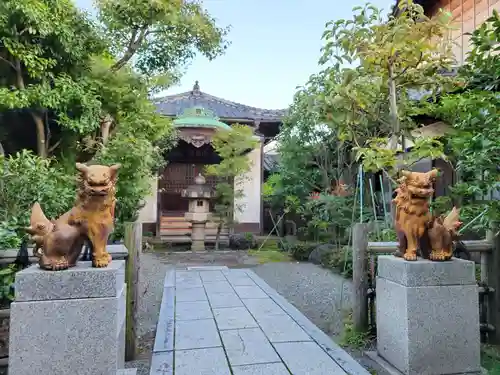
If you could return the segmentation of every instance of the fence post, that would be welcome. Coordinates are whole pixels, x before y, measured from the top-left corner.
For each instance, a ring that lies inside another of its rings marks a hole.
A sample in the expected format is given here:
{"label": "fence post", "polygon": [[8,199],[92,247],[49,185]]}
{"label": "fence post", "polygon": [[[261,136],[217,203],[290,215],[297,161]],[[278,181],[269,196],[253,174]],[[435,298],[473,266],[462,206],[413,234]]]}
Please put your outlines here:
{"label": "fence post", "polygon": [[126,273],[125,277],[127,285],[126,304],[126,344],[125,357],[127,361],[135,360],[136,354],[136,339],[137,317],[139,290],[140,255],[142,251],[142,223],[134,222],[132,223],[125,223],[125,228],[124,237],[125,245],[128,250],[128,255],[126,263]]}
{"label": "fence post", "polygon": [[[489,232],[486,238],[492,241],[492,251],[488,253],[487,264],[488,265],[487,280],[484,280],[488,286],[494,289],[494,292],[488,294],[488,323],[493,325],[495,329],[494,332],[488,333],[488,344],[500,344],[500,236],[494,236],[493,232]],[[496,231],[498,227],[494,227],[493,230]]]}
{"label": "fence post", "polygon": [[353,264],[353,286],[354,290],[353,321],[355,330],[362,332],[368,331],[368,300],[367,295],[368,285],[367,262],[368,228],[367,224],[358,223],[354,225],[353,232],[352,248]]}

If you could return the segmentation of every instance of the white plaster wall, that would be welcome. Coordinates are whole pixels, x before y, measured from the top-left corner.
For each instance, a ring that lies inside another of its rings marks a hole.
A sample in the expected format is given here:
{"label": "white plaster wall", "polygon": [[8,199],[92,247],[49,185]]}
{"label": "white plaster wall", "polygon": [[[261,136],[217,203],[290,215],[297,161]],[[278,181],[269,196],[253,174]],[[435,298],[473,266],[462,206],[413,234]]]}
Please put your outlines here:
{"label": "white plaster wall", "polygon": [[276,155],[278,152],[278,144],[277,140],[273,140],[266,145],[264,147],[264,153],[267,154]]}
{"label": "white plaster wall", "polygon": [[235,199],[235,206],[240,206],[242,211],[235,210],[234,216],[236,221],[239,223],[260,223],[261,219],[261,171],[262,167],[261,152],[261,143],[259,143],[256,148],[246,155],[250,159],[251,167],[250,171],[238,178],[235,178],[234,187],[236,189],[242,188],[244,196],[239,199]]}
{"label": "white plaster wall", "polygon": [[157,214],[158,184],[158,180],[156,176],[150,180],[151,186],[150,193],[145,199],[145,206],[140,210],[138,218],[138,222],[145,223],[157,223]]}

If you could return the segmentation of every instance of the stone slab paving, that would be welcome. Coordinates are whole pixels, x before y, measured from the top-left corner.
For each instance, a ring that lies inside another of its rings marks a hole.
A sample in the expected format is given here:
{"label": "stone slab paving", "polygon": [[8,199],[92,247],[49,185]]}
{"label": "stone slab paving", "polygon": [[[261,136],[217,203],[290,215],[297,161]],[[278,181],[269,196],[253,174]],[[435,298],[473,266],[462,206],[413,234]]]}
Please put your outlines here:
{"label": "stone slab paving", "polygon": [[367,371],[309,320],[252,271],[247,269],[230,269],[223,267],[198,267],[185,270],[171,269],[166,274],[150,373],[154,375],[370,375]]}

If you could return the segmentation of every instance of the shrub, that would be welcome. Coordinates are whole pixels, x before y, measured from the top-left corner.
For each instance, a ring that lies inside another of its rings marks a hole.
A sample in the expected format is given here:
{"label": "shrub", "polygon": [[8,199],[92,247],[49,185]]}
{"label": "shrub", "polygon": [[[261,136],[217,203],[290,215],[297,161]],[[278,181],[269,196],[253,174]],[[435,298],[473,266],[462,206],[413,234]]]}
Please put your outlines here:
{"label": "shrub", "polygon": [[369,234],[369,241],[378,242],[397,242],[397,235],[395,230],[391,224],[378,223],[378,228],[374,228]]}
{"label": "shrub", "polygon": [[352,272],[353,268],[352,259],[352,249],[347,246],[342,246],[336,250],[329,253],[325,255],[322,261],[323,266],[331,269],[339,273],[343,276],[347,278],[352,278]]}
{"label": "shrub", "polygon": [[49,218],[57,217],[71,208],[75,199],[75,174],[67,172],[51,159],[42,159],[27,150],[24,150],[8,157],[0,156],[0,203],[0,248],[19,246],[21,238],[24,234],[22,228],[28,225],[32,206],[35,202],[39,202],[45,214]]}
{"label": "shrub", "polygon": [[19,248],[22,242],[20,236],[17,231],[18,226],[16,225],[15,218],[9,222],[5,221],[0,221],[0,249],[15,249]]}
{"label": "shrub", "polygon": [[229,247],[233,250],[246,250],[250,249],[255,248],[257,243],[255,237],[252,233],[234,233],[236,234],[231,234],[229,237]]}
{"label": "shrub", "polygon": [[300,241],[290,242],[286,243],[287,249],[290,255],[295,259],[300,261],[304,261],[308,260],[311,253],[318,245],[317,243],[308,242]]}

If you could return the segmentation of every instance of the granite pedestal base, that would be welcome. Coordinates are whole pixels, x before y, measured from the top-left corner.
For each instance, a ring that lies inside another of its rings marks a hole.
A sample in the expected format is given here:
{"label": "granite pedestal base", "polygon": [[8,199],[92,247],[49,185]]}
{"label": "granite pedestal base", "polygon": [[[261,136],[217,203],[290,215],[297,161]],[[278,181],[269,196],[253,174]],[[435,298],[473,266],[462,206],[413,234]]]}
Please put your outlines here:
{"label": "granite pedestal base", "polygon": [[[124,367],[125,345],[125,313],[126,307],[125,260],[115,260],[106,268],[92,268],[90,262],[81,262],[75,267],[69,270],[54,272],[42,270],[36,265],[19,272],[16,276],[16,300],[11,305],[9,358],[9,373],[17,375],[116,375]],[[121,374],[130,374],[134,373],[129,371]]]}
{"label": "granite pedestal base", "polygon": [[473,262],[457,259],[446,262],[434,262],[423,260],[411,262],[391,256],[378,256],[378,274],[376,282],[377,298],[376,309],[377,331],[377,355],[396,370],[405,375],[436,375],[481,374],[480,359],[480,344],[478,290],[475,278],[475,267]]}
{"label": "granite pedestal base", "polygon": [[205,249],[205,236],[206,222],[192,221],[192,226],[191,241],[192,239],[191,250],[194,251],[204,251]]}

